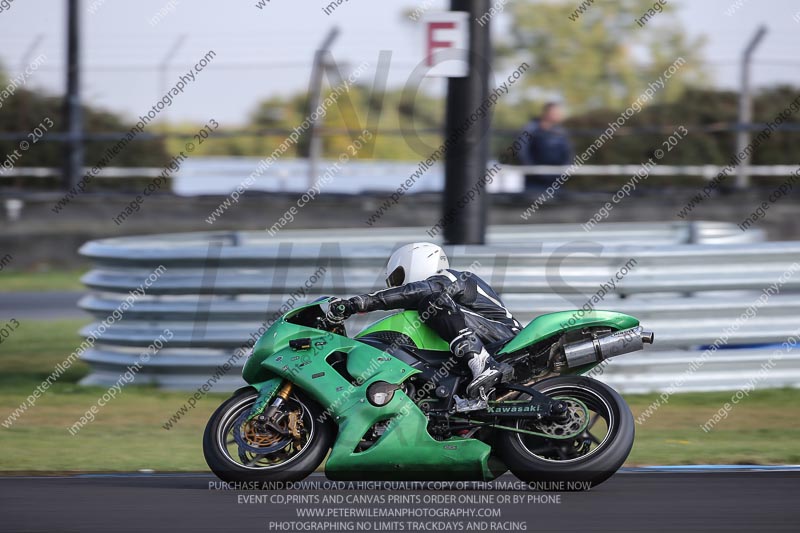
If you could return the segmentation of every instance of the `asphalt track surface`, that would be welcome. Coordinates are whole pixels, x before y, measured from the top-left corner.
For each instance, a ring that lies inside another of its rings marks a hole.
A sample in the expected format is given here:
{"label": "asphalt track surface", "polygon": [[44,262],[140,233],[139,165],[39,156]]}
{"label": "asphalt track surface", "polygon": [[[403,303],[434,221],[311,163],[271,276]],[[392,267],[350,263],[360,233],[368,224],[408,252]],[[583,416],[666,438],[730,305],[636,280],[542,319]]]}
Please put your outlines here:
{"label": "asphalt track surface", "polygon": [[[322,518],[298,518],[298,509],[306,507],[351,509],[396,507],[415,508],[500,508],[501,518],[421,518],[391,519],[425,525],[419,528],[404,527],[403,531],[454,531],[460,521],[463,532],[470,521],[514,523],[520,531],[604,531],[608,532],[699,531],[798,531],[800,520],[800,471],[721,469],[698,470],[636,469],[620,472],[605,484],[586,492],[544,492],[525,490],[481,491],[444,491],[427,488],[403,491],[384,486],[358,491],[335,491],[322,485],[328,481],[320,474],[307,478],[318,490],[284,491],[238,491],[210,487],[218,483],[215,477],[203,474],[91,475],[56,477],[0,477],[0,532],[139,532],[158,531],[231,532],[280,531],[269,522],[322,523]],[[296,505],[245,500],[252,495],[264,498],[288,494],[301,495],[403,495],[418,494],[422,497],[508,495],[531,499],[528,503],[445,505]],[[388,519],[326,518],[334,522],[377,522]],[[506,474],[499,481],[517,481]],[[449,529],[425,529],[439,525]],[[489,526],[484,531],[503,531]]]}
{"label": "asphalt track surface", "polygon": [[47,292],[20,292],[0,293],[0,317],[6,318],[11,317],[21,320],[28,319],[49,320],[73,318],[82,318],[88,321],[91,317],[77,306],[78,302],[85,292],[75,291],[49,291]]}

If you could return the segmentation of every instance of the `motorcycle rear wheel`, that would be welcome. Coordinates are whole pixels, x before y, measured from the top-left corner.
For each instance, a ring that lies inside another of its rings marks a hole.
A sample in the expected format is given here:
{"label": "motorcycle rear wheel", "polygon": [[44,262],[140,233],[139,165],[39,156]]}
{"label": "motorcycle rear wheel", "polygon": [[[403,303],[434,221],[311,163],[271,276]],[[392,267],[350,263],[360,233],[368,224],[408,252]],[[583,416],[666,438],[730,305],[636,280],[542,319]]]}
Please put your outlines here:
{"label": "motorcycle rear wheel", "polygon": [[[511,471],[520,479],[527,482],[562,482],[552,485],[560,490],[579,490],[598,485],[616,473],[628,457],[634,441],[635,425],[630,409],[618,393],[603,383],[590,378],[578,376],[563,376],[544,380],[531,387],[551,397],[576,398],[589,408],[590,423],[586,430],[573,439],[551,439],[509,431],[500,432],[496,441],[498,454]],[[513,426],[519,429],[542,430],[527,419],[518,419]],[[595,433],[603,431],[599,438]]]}

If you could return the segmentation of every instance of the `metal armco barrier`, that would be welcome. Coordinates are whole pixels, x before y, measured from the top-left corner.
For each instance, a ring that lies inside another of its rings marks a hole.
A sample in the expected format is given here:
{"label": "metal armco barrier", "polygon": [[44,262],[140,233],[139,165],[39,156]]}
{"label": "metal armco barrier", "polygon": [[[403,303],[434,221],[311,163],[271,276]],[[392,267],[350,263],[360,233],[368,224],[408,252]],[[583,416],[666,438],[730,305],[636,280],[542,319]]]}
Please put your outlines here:
{"label": "metal armco barrier", "polygon": [[[578,309],[613,281],[615,286],[595,308],[617,310],[638,316],[647,328],[656,331],[656,344],[642,353],[623,356],[610,362],[601,376],[624,391],[637,392],[667,389],[700,352],[697,347],[713,343],[770,286],[780,283],[767,302],[725,335],[728,346],[779,343],[800,330],[800,265],[793,274],[786,274],[800,258],[800,242],[763,243],[763,234],[720,223],[667,223],[663,224],[604,224],[588,234],[577,225],[522,225],[491,228],[486,246],[458,246],[447,248],[454,268],[471,268],[500,291],[513,313],[524,323],[545,312]],[[83,383],[110,385],[166,327],[175,336],[138,374],[137,383],[155,383],[164,388],[193,389],[203,384],[262,324],[271,320],[286,302],[296,305],[323,295],[344,296],[381,289],[384,261],[397,245],[428,238],[423,227],[358,230],[284,230],[274,237],[258,232],[201,233],[109,239],[84,244],[80,253],[93,261],[94,267],[82,280],[92,291],[79,305],[101,322],[118,308],[125,298],[160,264],[167,270],[83,356],[93,370]],[[719,350],[684,382],[683,391],[742,387],[770,356],[769,349]],[[800,358],[791,352],[757,386],[800,386]],[[230,390],[241,384],[242,357],[231,371],[215,383],[214,390]],[[367,322],[367,317],[355,317],[348,322],[349,331],[356,332]],[[96,327],[95,323],[81,330],[85,336]],[[373,312],[369,322],[381,316]]]}

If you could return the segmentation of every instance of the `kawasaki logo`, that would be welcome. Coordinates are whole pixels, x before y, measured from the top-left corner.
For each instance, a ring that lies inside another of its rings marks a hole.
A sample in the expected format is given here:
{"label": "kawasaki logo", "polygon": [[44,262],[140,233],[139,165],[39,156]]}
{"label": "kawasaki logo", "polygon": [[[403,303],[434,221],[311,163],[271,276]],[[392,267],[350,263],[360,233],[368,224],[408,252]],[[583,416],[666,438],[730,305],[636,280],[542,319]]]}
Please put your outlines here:
{"label": "kawasaki logo", "polygon": [[526,404],[528,405],[508,406],[503,406],[495,407],[491,406],[487,408],[487,412],[492,413],[519,413],[536,412],[541,411],[541,405],[533,404]]}

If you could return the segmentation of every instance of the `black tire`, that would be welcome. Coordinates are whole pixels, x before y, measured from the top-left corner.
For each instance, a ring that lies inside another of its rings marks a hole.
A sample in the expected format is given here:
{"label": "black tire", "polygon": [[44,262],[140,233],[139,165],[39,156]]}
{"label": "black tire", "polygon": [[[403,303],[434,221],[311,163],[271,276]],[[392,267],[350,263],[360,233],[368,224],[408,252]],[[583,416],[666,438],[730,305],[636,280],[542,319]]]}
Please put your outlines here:
{"label": "black tire", "polygon": [[[603,383],[590,378],[577,376],[565,376],[548,379],[534,384],[533,388],[550,396],[576,397],[599,415],[601,410],[608,410],[606,422],[607,434],[593,449],[573,458],[557,457],[537,455],[532,449],[542,450],[555,443],[565,445],[565,441],[529,436],[510,431],[501,431],[497,436],[497,452],[512,473],[522,480],[528,482],[562,482],[551,485],[561,490],[578,490],[587,488],[582,484],[598,485],[616,473],[628,457],[634,441],[635,425],[630,409],[618,393]],[[576,439],[569,444],[578,445],[586,441]],[[566,446],[566,450],[572,452],[573,448]],[[592,435],[588,431],[581,435]],[[518,420],[515,424],[525,424]]]}
{"label": "black tire", "polygon": [[261,483],[299,481],[315,471],[324,460],[335,439],[337,428],[327,416],[324,422],[318,422],[324,411],[317,403],[298,393],[293,393],[289,400],[302,406],[304,423],[312,423],[310,434],[301,450],[281,464],[267,467],[247,467],[230,456],[224,443],[238,416],[255,402],[259,394],[253,389],[243,389],[227,400],[214,412],[206,426],[203,441],[203,449],[206,462],[212,471],[223,481],[235,483]]}

